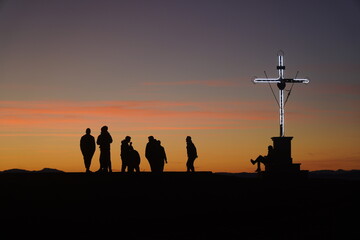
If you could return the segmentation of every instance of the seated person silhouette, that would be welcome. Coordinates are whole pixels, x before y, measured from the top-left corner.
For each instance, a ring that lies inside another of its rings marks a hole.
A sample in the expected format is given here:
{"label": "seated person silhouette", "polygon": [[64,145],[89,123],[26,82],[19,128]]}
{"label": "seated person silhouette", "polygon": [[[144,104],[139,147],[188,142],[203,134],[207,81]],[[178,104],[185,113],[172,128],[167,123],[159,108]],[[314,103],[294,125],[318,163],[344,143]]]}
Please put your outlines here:
{"label": "seated person silhouette", "polygon": [[254,166],[257,162],[257,168],[255,172],[261,172],[261,169],[260,164],[262,163],[266,166],[271,160],[272,162],[273,154],[274,156],[274,151],[273,146],[269,145],[268,148],[268,152],[267,156],[265,156],[259,155],[256,160],[251,159],[250,161]]}

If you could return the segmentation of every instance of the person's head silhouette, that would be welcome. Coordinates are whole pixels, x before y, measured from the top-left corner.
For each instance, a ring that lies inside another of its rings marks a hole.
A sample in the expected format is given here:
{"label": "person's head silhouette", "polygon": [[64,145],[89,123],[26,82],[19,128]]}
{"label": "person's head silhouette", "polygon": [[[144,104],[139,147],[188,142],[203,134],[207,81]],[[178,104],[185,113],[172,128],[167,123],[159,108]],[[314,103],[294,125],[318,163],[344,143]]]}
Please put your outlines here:
{"label": "person's head silhouette", "polygon": [[125,139],[126,142],[130,142],[131,141],[131,137],[130,136],[126,136]]}
{"label": "person's head silhouette", "polygon": [[86,134],[90,134],[91,133],[91,129],[89,128],[86,129]]}
{"label": "person's head silhouette", "polygon": [[101,128],[101,132],[107,132],[108,131],[108,127],[106,126],[104,126]]}
{"label": "person's head silhouette", "polygon": [[148,138],[149,142],[154,141],[154,137],[153,136],[149,136]]}

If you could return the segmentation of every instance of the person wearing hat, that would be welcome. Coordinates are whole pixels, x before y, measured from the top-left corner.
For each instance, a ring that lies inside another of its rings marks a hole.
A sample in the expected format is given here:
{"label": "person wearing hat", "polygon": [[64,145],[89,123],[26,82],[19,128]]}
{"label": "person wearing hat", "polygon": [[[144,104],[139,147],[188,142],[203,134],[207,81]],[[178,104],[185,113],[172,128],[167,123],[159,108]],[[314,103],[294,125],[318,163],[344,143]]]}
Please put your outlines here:
{"label": "person wearing hat", "polygon": [[197,150],[190,136],[187,136],[186,139],[187,146],[186,146],[188,158],[186,165],[187,169],[187,172],[195,172],[194,163],[195,159],[198,158],[197,151]]}

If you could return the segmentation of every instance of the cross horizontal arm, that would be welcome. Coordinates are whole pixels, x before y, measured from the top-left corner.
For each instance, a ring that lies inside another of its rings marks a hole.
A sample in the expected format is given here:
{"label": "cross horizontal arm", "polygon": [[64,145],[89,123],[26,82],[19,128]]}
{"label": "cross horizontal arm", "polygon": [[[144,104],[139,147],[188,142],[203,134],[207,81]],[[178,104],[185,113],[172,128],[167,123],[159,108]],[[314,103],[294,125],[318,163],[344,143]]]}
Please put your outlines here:
{"label": "cross horizontal arm", "polygon": [[282,81],[278,78],[256,78],[252,81],[255,83],[279,83]]}
{"label": "cross horizontal arm", "polygon": [[310,80],[308,79],[283,79],[284,82],[289,83],[302,83],[306,84],[310,82]]}
{"label": "cross horizontal arm", "polygon": [[275,78],[256,78],[252,81],[255,83],[302,83],[306,84],[310,82],[310,80],[308,79],[289,79],[283,78],[285,79]]}

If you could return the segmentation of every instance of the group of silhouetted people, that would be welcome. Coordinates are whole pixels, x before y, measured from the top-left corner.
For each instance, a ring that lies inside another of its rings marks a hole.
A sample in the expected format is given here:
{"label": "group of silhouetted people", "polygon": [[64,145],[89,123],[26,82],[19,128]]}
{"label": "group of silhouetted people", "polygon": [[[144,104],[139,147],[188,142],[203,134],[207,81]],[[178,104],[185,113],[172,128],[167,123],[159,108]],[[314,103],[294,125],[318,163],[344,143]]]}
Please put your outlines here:
{"label": "group of silhouetted people", "polygon": [[164,164],[167,163],[167,159],[164,147],[162,145],[161,147],[161,142],[160,140],[156,140],[153,136],[149,136],[148,138],[148,142],[146,146],[145,152],[145,156],[149,162],[150,168],[152,172],[163,172],[164,168]]}
{"label": "group of silhouetted people", "polygon": [[[150,165],[151,172],[164,172],[164,165],[168,162],[166,155],[165,148],[161,145],[161,141],[156,139],[152,136],[149,136],[145,151],[145,155]],[[141,159],[139,153],[133,148],[130,136],[126,136],[121,142],[120,150],[121,168],[121,172],[140,172],[140,165]],[[101,128],[101,133],[96,140],[96,144],[99,145],[100,151],[100,156],[99,160],[100,164],[100,169],[96,172],[112,172],[110,145],[113,141],[106,125]],[[86,128],[86,134],[81,137],[80,142],[80,148],[83,155],[85,168],[87,173],[91,172],[90,169],[91,162],[96,148],[95,139],[91,134],[91,128]],[[187,147],[186,145],[188,158],[186,165],[188,172],[195,172],[194,163],[195,159],[198,157],[196,148],[192,141],[190,135],[186,139]]]}
{"label": "group of silhouetted people", "polygon": [[[96,143],[100,149],[100,156],[99,160],[100,164],[100,168],[97,172],[112,172],[111,160],[110,149],[110,145],[113,141],[112,137],[108,131],[108,127],[104,125],[101,129],[101,133],[98,137]],[[94,155],[96,147],[95,146],[95,140],[91,133],[91,129],[87,127],[85,135],[81,137],[80,144],[80,148],[83,155],[86,172],[90,172],[90,167],[93,155]]]}
{"label": "group of silhouetted people", "polygon": [[125,172],[127,168],[128,172],[132,172],[137,171],[135,172],[140,172],[140,163],[141,161],[139,153],[133,148],[130,136],[126,136],[124,140],[121,141],[121,155],[120,153],[122,163],[121,168],[121,172]]}

